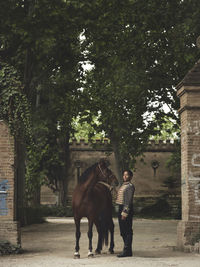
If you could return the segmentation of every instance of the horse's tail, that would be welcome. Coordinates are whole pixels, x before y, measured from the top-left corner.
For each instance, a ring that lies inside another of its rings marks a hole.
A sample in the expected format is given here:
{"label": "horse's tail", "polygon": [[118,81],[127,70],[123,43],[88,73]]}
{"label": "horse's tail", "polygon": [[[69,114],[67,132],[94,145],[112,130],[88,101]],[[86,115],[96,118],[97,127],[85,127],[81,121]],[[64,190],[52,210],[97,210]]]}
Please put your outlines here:
{"label": "horse's tail", "polygon": [[106,246],[108,246],[108,234],[109,230],[108,215],[107,217],[105,212],[101,212],[100,216],[99,217],[99,224],[102,237],[102,247],[105,243]]}

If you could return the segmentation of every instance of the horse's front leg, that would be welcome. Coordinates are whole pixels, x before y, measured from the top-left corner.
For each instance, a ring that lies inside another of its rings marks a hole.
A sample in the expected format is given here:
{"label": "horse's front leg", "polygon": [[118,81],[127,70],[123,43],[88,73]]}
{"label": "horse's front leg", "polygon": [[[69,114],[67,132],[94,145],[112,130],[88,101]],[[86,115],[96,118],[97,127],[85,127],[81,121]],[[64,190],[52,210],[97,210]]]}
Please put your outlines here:
{"label": "horse's front leg", "polygon": [[109,251],[112,255],[114,253],[114,249],[113,251],[114,247],[114,224],[112,218],[111,218],[109,230],[110,230],[110,246]]}
{"label": "horse's front leg", "polygon": [[81,237],[80,226],[80,219],[75,219],[76,231],[76,241],[75,250],[74,257],[75,259],[80,258],[79,249],[80,249],[79,245],[80,235]]}
{"label": "horse's front leg", "polygon": [[93,252],[92,251],[92,244],[93,230],[92,232],[93,228],[93,221],[92,221],[88,219],[88,233],[89,245],[89,249],[88,256],[89,258],[94,256]]}

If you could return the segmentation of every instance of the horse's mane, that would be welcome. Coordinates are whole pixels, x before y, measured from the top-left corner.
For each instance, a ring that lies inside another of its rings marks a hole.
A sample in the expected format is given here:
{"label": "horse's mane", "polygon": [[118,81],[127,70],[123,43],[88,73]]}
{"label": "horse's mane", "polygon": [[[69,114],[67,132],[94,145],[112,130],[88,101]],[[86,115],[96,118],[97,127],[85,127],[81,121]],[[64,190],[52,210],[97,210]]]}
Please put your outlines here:
{"label": "horse's mane", "polygon": [[85,170],[82,175],[81,175],[79,179],[79,183],[83,183],[86,182],[90,174],[93,170],[94,169],[95,169],[98,164],[99,163],[96,163],[94,164]]}

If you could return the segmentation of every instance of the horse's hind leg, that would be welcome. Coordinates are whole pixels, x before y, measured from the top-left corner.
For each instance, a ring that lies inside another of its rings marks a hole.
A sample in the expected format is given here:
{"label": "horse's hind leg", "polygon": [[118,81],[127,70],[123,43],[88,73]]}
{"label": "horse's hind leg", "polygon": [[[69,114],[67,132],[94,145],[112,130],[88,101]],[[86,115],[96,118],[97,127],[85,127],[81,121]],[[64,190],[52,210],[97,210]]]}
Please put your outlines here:
{"label": "horse's hind leg", "polygon": [[80,235],[81,237],[80,226],[80,219],[78,218],[79,219],[75,219],[76,231],[76,243],[74,256],[75,260],[76,258],[80,258],[79,249],[80,249],[79,245]]}
{"label": "horse's hind leg", "polygon": [[92,250],[92,243],[93,231],[92,233],[93,225],[93,221],[92,221],[88,219],[88,232],[89,244],[89,248],[88,257],[93,257],[94,256]]}
{"label": "horse's hind leg", "polygon": [[114,249],[113,251],[114,247],[114,224],[112,219],[111,218],[109,230],[110,230],[110,246],[109,251],[112,255],[114,253]]}
{"label": "horse's hind leg", "polygon": [[96,226],[98,234],[98,240],[97,247],[95,251],[96,254],[101,254],[102,246],[102,233],[100,225],[97,223],[96,222]]}

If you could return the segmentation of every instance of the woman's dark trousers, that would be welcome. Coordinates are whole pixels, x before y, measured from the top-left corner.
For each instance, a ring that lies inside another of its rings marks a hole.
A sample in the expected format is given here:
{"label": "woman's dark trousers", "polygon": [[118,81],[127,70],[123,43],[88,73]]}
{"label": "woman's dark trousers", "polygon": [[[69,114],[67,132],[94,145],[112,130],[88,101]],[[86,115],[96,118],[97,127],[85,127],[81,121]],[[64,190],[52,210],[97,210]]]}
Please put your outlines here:
{"label": "woman's dark trousers", "polygon": [[129,212],[129,213],[126,219],[124,220],[121,219],[121,213],[123,209],[123,205],[119,205],[118,218],[119,223],[120,233],[123,239],[124,243],[124,245],[123,254],[128,256],[132,256],[132,242],[133,232],[132,228],[133,214],[133,206],[130,207]]}

